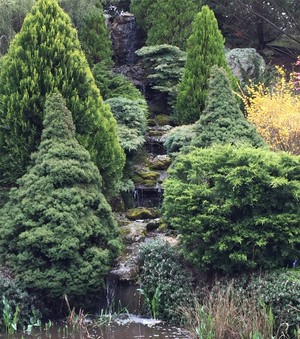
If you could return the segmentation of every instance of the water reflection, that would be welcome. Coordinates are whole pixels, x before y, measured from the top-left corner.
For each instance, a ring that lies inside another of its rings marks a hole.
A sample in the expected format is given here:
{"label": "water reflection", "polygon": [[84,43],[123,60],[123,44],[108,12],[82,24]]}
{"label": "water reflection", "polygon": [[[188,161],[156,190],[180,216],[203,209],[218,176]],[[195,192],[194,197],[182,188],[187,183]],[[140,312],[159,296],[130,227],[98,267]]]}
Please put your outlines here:
{"label": "water reflection", "polygon": [[0,338],[7,339],[87,339],[143,339],[147,338],[164,339],[170,338],[177,339],[191,339],[192,337],[184,330],[167,324],[158,320],[145,318],[129,314],[120,315],[107,325],[99,327],[100,326],[89,325],[84,329],[80,331],[70,328],[60,324],[55,325],[47,331],[43,330],[36,330],[30,334],[5,335],[3,333]]}

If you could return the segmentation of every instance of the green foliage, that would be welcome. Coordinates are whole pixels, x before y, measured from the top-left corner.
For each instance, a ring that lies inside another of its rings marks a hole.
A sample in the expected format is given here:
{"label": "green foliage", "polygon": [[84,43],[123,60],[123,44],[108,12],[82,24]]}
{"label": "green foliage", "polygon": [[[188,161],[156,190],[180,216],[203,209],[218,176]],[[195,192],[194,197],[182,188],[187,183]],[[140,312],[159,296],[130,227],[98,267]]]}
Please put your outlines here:
{"label": "green foliage", "polygon": [[190,274],[183,264],[182,258],[174,248],[173,248],[165,241],[159,239],[147,242],[141,245],[140,253],[142,268],[141,277],[141,284],[142,290],[150,302],[153,311],[154,310],[158,318],[176,322],[180,318],[178,310],[179,306],[188,305],[192,299],[192,279]]}
{"label": "green foliage", "polygon": [[173,106],[176,98],[176,87],[181,79],[183,74],[186,58],[186,54],[177,47],[165,44],[156,46],[143,47],[135,52],[138,56],[143,57],[146,69],[148,74],[148,78],[152,88],[161,92],[168,94],[168,102],[170,106]]}
{"label": "green foliage", "polygon": [[144,98],[140,91],[124,76],[113,72],[109,69],[105,63],[100,62],[94,66],[93,70],[93,74],[97,85],[104,100],[106,100],[115,97],[122,97],[133,101],[138,100],[143,100]]}
{"label": "green foliage", "polygon": [[146,19],[148,27],[147,37],[146,41],[147,45],[154,45],[167,44],[174,45],[182,49],[185,49],[187,40],[191,33],[191,24],[197,11],[197,7],[193,0],[177,1],[179,0],[156,0],[151,7],[151,11],[148,10]]}
{"label": "green foliage", "polygon": [[192,140],[196,138],[196,127],[195,123],[190,125],[184,125],[176,127],[172,129],[167,133],[164,145],[168,154],[172,154],[179,152],[185,146],[187,146],[191,144]]}
{"label": "green foliage", "polygon": [[48,0],[39,0],[25,20],[21,31],[14,39],[7,54],[3,58],[0,80],[0,102],[2,102],[0,116],[1,121],[0,140],[0,146],[3,156],[0,162],[1,180],[12,184],[19,176],[23,174],[29,162],[30,154],[36,149],[40,139],[42,129],[43,109],[46,95],[58,90],[60,91],[66,100],[67,107],[71,109],[76,127],[76,136],[81,145],[87,148],[96,164],[99,168],[104,181],[104,188],[107,194],[111,192],[121,176],[125,157],[117,138],[116,123],[107,105],[104,104],[78,40],[76,31],[72,28],[70,19],[58,5],[56,1]]}
{"label": "green foliage", "polygon": [[144,135],[146,131],[147,121],[147,105],[145,100],[133,100],[127,99],[123,97],[114,97],[105,101],[109,104],[110,108],[116,119],[118,124],[118,133],[121,145],[126,153],[127,152],[135,151],[141,146],[142,146],[145,140]]}
{"label": "green foliage", "polygon": [[6,53],[10,42],[17,32],[21,31],[20,30],[25,16],[28,12],[35,2],[35,0],[6,0],[0,2],[0,55]]}
{"label": "green foliage", "polygon": [[245,143],[257,147],[265,146],[265,143],[252,124],[247,121],[240,109],[237,102],[225,70],[215,65],[211,69],[208,91],[208,96],[205,109],[201,115],[195,127],[196,135],[191,144],[198,147],[208,147],[215,143],[222,144],[230,144]]}
{"label": "green foliage", "polygon": [[282,266],[300,256],[300,231],[299,227],[300,217],[299,203],[300,185],[300,158],[286,153],[275,153],[265,149],[257,149],[249,147],[243,147],[237,148],[230,145],[216,145],[207,149],[196,149],[188,154],[178,156],[169,172],[170,176],[164,184],[164,219],[182,234],[182,243],[185,257],[202,270],[217,270],[229,273],[230,272],[259,268],[270,268]]}
{"label": "green foliage", "polygon": [[271,272],[267,272],[258,276],[253,277],[247,287],[247,292],[251,294],[255,294],[261,302],[271,307],[273,313],[278,327],[281,324],[287,324],[280,329],[280,331],[285,331],[291,334],[300,324],[300,270],[278,270]]}
{"label": "green foliage", "polygon": [[103,288],[104,278],[109,269],[112,260],[119,250],[118,232],[109,206],[101,192],[101,178],[97,167],[92,163],[90,155],[78,142],[75,138],[75,127],[73,123],[71,114],[66,107],[64,101],[60,95],[54,94],[46,102],[44,125],[41,142],[38,151],[32,155],[32,166],[23,177],[18,180],[18,188],[11,189],[9,202],[1,209],[0,219],[1,241],[0,240],[1,262],[6,264],[15,276],[29,292],[36,295],[48,305],[55,307],[55,303],[62,295],[67,294],[72,303],[87,302],[88,296],[92,296]]}
{"label": "green foliage", "polygon": [[178,86],[178,95],[176,104],[175,119],[181,124],[193,123],[199,119],[201,113],[204,108],[207,97],[208,84],[207,84],[210,74],[211,66],[216,65],[225,68],[229,75],[231,72],[226,61],[224,46],[224,39],[218,27],[218,24],[213,12],[207,6],[203,6],[201,11],[197,14],[194,20],[192,34],[188,40],[187,49],[187,59],[184,73],[182,81]]}
{"label": "green foliage", "polygon": [[112,58],[113,54],[112,47],[112,43],[109,36],[109,32],[106,25],[103,10],[100,2],[90,14],[86,15],[80,28],[78,28],[78,35],[81,42],[81,45],[90,64],[91,65],[95,64],[102,61],[109,65],[112,65]]}
{"label": "green foliage", "polygon": [[[37,307],[39,303],[37,299],[33,296],[30,296],[18,282],[2,272],[0,274],[0,296],[1,300],[0,305],[0,314],[4,316],[5,315],[6,319],[13,321],[13,314],[18,307],[19,311],[18,316],[18,321],[19,325],[23,326],[30,323],[30,318],[34,316],[37,317],[41,317],[41,314]],[[7,321],[7,325],[9,326],[9,321]],[[6,308],[6,310],[3,309]]]}
{"label": "green foliage", "polygon": [[149,24],[147,19],[152,10],[152,7],[156,4],[157,0],[131,0],[130,9],[131,12],[134,13],[136,20],[137,25],[143,32],[146,35],[149,28]]}
{"label": "green foliage", "polygon": [[191,32],[191,23],[195,15],[202,5],[202,0],[196,0],[178,1],[174,0],[131,0],[130,11],[135,14],[137,25],[147,38],[147,44],[150,45],[166,44],[175,45],[182,49],[184,49],[186,45],[186,41]]}

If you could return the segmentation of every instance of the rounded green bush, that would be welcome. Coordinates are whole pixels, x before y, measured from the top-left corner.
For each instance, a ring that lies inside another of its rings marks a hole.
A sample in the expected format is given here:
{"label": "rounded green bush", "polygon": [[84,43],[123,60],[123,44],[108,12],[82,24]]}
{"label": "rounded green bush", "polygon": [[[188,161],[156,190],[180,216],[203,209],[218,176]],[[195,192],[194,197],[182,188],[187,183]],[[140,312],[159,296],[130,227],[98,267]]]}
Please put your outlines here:
{"label": "rounded green bush", "polygon": [[291,155],[287,153],[275,153],[266,149],[257,149],[249,147],[236,147],[228,145],[216,145],[206,149],[197,149],[186,155],[178,156],[169,171],[170,178],[164,183],[164,219],[182,234],[182,243],[185,256],[195,265],[202,270],[218,270],[226,273],[248,269],[265,268],[271,268],[280,266],[291,265],[292,261],[300,258],[300,207],[299,203],[300,191],[300,157]]}

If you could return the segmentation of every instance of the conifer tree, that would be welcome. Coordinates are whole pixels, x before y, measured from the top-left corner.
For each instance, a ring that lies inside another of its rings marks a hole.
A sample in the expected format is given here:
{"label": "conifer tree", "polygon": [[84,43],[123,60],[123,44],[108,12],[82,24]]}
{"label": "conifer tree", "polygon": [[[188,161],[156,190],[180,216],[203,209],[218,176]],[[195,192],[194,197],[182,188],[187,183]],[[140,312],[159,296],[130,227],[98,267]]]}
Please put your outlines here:
{"label": "conifer tree", "polygon": [[25,20],[22,29],[11,44],[10,48],[2,63],[0,78],[0,99],[2,103],[0,115],[1,126],[0,135],[0,150],[2,154],[0,164],[1,182],[12,183],[24,172],[29,162],[30,155],[36,148],[40,141],[42,126],[44,104],[46,95],[58,90],[66,100],[67,107],[72,111],[77,140],[90,152],[93,160],[99,168],[104,181],[104,187],[105,191],[111,190],[120,177],[124,163],[124,154],[118,141],[116,127],[116,123],[108,106],[104,104],[78,40],[76,31],[72,27],[70,19],[59,6],[56,0],[39,0]]}
{"label": "conifer tree", "polygon": [[52,94],[46,101],[44,127],[38,151],[32,155],[33,165],[22,178],[18,180],[18,188],[13,188],[10,193],[10,199],[0,212],[0,240],[1,262],[7,266],[28,291],[38,296],[50,306],[60,297],[66,293],[71,300],[81,301],[83,297],[98,291],[103,287],[104,277],[110,266],[112,259],[119,249],[118,232],[112,217],[112,212],[101,191],[101,179],[98,168],[92,163],[89,153],[78,142],[75,137],[75,128],[72,120],[72,116],[60,94]]}
{"label": "conifer tree", "polygon": [[201,11],[196,15],[192,27],[192,33],[187,42],[187,59],[183,78],[178,87],[178,93],[175,112],[175,117],[179,124],[187,124],[192,123],[198,120],[205,105],[205,101],[207,97],[208,80],[210,75],[210,70],[213,65],[223,66],[230,75],[231,72],[226,61],[224,46],[224,39],[218,27],[218,24],[213,12],[208,6],[203,6]]}
{"label": "conifer tree", "polygon": [[157,0],[148,16],[147,17],[147,21],[149,24],[149,29],[147,35],[147,45],[156,45],[165,44],[174,45],[184,50],[186,46],[186,39],[190,36],[192,27],[191,24],[197,11],[197,6],[193,0],[177,1],[179,0]]}
{"label": "conifer tree", "polygon": [[112,55],[113,57],[112,43],[109,37],[109,32],[105,23],[105,19],[103,10],[101,2],[99,2],[95,5],[94,12],[87,14],[83,20],[82,26],[78,30],[78,35],[83,49],[88,60],[90,65],[96,64],[99,62],[104,62],[108,66],[112,65]]}
{"label": "conifer tree", "polygon": [[192,143],[192,145],[203,148],[211,146],[215,143],[222,144],[232,144],[243,143],[258,147],[266,145],[262,138],[257,132],[254,126],[246,120],[238,105],[226,72],[224,69],[215,65],[211,69],[208,92],[208,97],[205,109],[201,115],[195,126],[196,136]]}

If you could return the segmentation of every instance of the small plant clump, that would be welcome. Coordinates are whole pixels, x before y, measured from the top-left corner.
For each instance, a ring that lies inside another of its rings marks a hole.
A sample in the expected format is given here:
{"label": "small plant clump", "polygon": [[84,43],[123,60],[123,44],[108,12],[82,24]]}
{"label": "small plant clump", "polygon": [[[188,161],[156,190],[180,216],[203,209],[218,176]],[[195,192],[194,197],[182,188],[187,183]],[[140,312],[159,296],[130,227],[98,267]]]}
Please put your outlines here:
{"label": "small plant clump", "polygon": [[163,319],[179,323],[180,319],[179,307],[190,303],[192,299],[193,287],[191,273],[184,267],[181,256],[177,252],[177,250],[173,248],[165,241],[159,239],[144,243],[141,247],[140,252],[142,270],[141,277],[141,286],[142,292],[146,297],[151,315]]}

